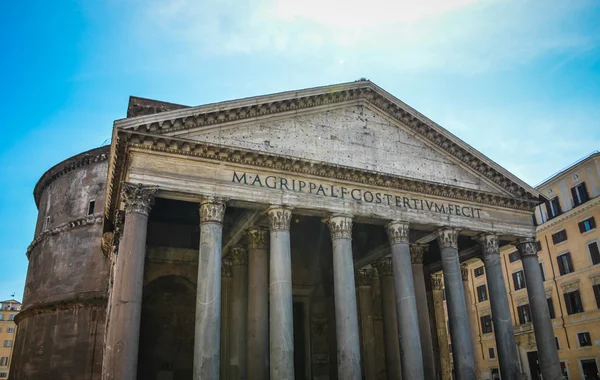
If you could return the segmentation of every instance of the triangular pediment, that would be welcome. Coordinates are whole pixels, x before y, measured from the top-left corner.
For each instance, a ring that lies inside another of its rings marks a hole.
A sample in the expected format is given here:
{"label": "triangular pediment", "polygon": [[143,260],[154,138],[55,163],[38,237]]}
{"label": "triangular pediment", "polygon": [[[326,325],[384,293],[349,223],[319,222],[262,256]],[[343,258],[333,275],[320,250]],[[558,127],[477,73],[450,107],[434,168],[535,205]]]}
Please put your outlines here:
{"label": "triangular pediment", "polygon": [[351,83],[249,98],[124,119],[114,123],[117,128],[227,146],[342,166],[404,178],[533,201],[539,197],[538,192],[449,132],[369,81],[360,81]]}

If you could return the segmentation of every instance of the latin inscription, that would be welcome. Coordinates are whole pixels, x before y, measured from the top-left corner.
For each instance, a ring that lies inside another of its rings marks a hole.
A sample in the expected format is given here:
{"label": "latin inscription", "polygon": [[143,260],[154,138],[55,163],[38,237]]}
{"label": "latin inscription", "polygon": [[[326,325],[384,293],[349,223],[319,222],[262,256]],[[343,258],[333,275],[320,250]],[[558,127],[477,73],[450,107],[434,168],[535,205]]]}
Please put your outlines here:
{"label": "latin inscription", "polygon": [[242,184],[265,188],[301,193],[312,194],[326,197],[344,199],[349,199],[359,202],[383,204],[393,207],[434,212],[442,214],[454,215],[475,218],[481,218],[480,213],[482,209],[450,203],[440,203],[418,198],[412,198],[365,190],[357,188],[349,188],[341,186],[315,183],[310,181],[299,180],[276,176],[261,176],[257,174],[239,173],[234,171],[233,174],[232,182]]}

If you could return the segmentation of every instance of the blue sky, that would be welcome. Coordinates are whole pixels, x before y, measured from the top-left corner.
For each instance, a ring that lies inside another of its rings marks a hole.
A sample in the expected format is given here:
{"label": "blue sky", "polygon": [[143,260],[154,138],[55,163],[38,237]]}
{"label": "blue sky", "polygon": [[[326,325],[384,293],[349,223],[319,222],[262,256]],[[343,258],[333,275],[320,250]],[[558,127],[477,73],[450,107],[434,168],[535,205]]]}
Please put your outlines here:
{"label": "blue sky", "polygon": [[599,1],[423,0],[416,2],[381,0],[303,0],[190,1],[182,0],[130,0],[82,1],[9,2],[3,6],[0,34],[0,72],[3,145],[0,149],[0,254],[1,258],[0,299],[9,298],[13,292],[21,299],[27,267],[26,248],[32,240],[37,211],[32,195],[33,187],[44,171],[67,157],[102,144],[111,137],[112,122],[125,116],[129,94],[191,105],[368,78],[440,124],[530,184],[535,184],[581,157],[600,148],[600,5]]}

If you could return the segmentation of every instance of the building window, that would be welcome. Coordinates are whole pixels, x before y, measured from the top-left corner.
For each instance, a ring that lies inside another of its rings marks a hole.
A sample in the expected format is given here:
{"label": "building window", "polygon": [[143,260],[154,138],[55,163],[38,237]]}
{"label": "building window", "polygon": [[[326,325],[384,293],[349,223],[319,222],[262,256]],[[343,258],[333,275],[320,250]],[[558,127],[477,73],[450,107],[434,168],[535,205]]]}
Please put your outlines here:
{"label": "building window", "polygon": [[517,261],[519,258],[518,251],[515,251],[509,254],[509,260],[511,263]]}
{"label": "building window", "polygon": [[0,366],[8,366],[8,362],[9,358],[7,357],[1,357],[0,360]]}
{"label": "building window", "polygon": [[597,308],[599,308],[600,310],[600,284],[597,284],[593,286],[593,289],[597,306]]}
{"label": "building window", "polygon": [[583,308],[579,290],[575,290],[577,291],[569,292],[564,294],[565,304],[567,309],[567,313],[570,315],[583,312],[584,310]]}
{"label": "building window", "polygon": [[593,242],[588,244],[588,249],[592,262],[593,265],[600,263],[600,251],[597,242]]}
{"label": "building window", "polygon": [[549,220],[561,214],[562,210],[561,212],[560,202],[558,197],[556,197],[551,200],[545,203],[548,216]]}
{"label": "building window", "polygon": [[500,373],[498,368],[491,368],[490,371],[492,379],[493,380],[500,380]]}
{"label": "building window", "polygon": [[561,255],[557,257],[557,259],[560,275],[564,275],[573,272],[574,270],[570,252]]}
{"label": "building window", "polygon": [[0,321],[4,320],[4,315],[0,313]]}
{"label": "building window", "polygon": [[488,350],[489,359],[495,359],[495,351],[493,347],[490,347]]}
{"label": "building window", "polygon": [[555,337],[555,341],[556,349],[559,350],[560,350],[560,347],[558,337]]}
{"label": "building window", "polygon": [[566,230],[563,229],[563,230],[557,232],[553,234],[552,233],[552,238],[553,242],[555,245],[565,241],[567,240],[567,235]]}
{"label": "building window", "polygon": [[11,348],[12,346],[13,341],[11,340],[4,340],[4,348]]}
{"label": "building window", "polygon": [[515,290],[519,290],[525,288],[526,285],[525,280],[524,274],[522,270],[519,271],[512,274],[514,287]]}
{"label": "building window", "polygon": [[484,267],[482,266],[479,267],[474,269],[474,275],[475,277],[479,277],[483,275],[484,273]]}
{"label": "building window", "polygon": [[582,183],[572,188],[571,187],[571,192],[575,206],[581,205],[589,200],[589,196],[587,191],[585,182],[582,182]]}
{"label": "building window", "polygon": [[541,262],[539,263],[541,275],[542,279],[542,281],[545,281],[546,280],[545,277],[544,269],[542,264]]}
{"label": "building window", "polygon": [[579,229],[581,233],[584,233],[589,231],[595,229],[596,226],[594,217],[590,217],[590,218],[578,223]]}
{"label": "building window", "polygon": [[8,327],[6,331],[6,333],[13,333],[15,332],[15,328],[13,327]]}
{"label": "building window", "polygon": [[579,345],[581,347],[590,346],[592,345],[591,340],[591,338],[589,332],[583,332],[577,334]]}
{"label": "building window", "polygon": [[0,374],[0,378],[8,378],[8,373],[4,372],[1,372]]}
{"label": "building window", "polygon": [[15,314],[10,314],[9,316],[9,320],[12,321],[14,320],[15,316]]}
{"label": "building window", "polygon": [[527,305],[518,306],[517,308],[519,319],[519,323],[521,324],[525,324],[531,322],[531,314],[529,304],[525,304]]}
{"label": "building window", "polygon": [[483,316],[480,318],[481,322],[482,333],[490,333],[493,331],[492,324],[492,320],[490,315],[485,315],[487,316]]}
{"label": "building window", "polygon": [[563,380],[569,380],[568,372],[566,364],[564,361],[562,361],[560,362],[561,366],[561,369],[563,377]]}
{"label": "building window", "polygon": [[488,298],[487,295],[486,285],[485,284],[477,287],[477,291],[478,301],[480,302],[487,301]]}
{"label": "building window", "polygon": [[90,202],[89,200],[87,215],[90,216],[94,214],[95,202],[95,200],[91,200]]}
{"label": "building window", "polygon": [[550,317],[551,319],[555,319],[555,313],[553,303],[553,301],[551,297],[550,297],[548,298],[547,299],[547,303],[549,311]]}

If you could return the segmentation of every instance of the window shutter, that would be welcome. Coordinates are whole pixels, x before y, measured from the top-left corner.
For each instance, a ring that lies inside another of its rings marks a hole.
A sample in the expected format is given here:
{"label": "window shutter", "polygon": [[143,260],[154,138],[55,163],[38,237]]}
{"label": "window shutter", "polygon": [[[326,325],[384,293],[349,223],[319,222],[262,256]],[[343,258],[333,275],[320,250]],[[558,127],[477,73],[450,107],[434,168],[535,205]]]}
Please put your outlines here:
{"label": "window shutter", "polygon": [[583,312],[583,308],[581,299],[580,294],[580,293],[578,290],[573,292],[573,297],[575,301],[576,307],[578,312]]}
{"label": "window shutter", "polygon": [[573,310],[569,295],[569,293],[564,293],[564,298],[567,311],[567,312],[569,315],[573,314]]}
{"label": "window shutter", "polygon": [[563,262],[562,256],[558,256],[557,258],[557,262],[559,269],[560,276],[565,274],[565,270]]}
{"label": "window shutter", "polygon": [[580,185],[581,187],[582,203],[585,202],[587,202],[589,199],[589,195],[587,190],[586,183],[584,182]]}
{"label": "window shutter", "polygon": [[570,253],[566,253],[566,256],[569,268],[570,273],[574,271],[574,267],[572,262],[571,255]]}
{"label": "window shutter", "polygon": [[545,202],[546,211],[547,213],[548,219],[552,219],[554,217],[554,213],[553,213],[549,202]]}
{"label": "window shutter", "polygon": [[593,242],[588,245],[588,246],[590,254],[593,264],[597,264],[600,263],[600,251],[597,242]]}
{"label": "window shutter", "polygon": [[560,198],[556,197],[554,199],[554,203],[557,211],[557,215],[559,215],[563,212],[562,211],[559,199]]}
{"label": "window shutter", "polygon": [[513,273],[512,276],[513,280],[513,284],[514,290],[518,290],[517,275],[517,273]]}
{"label": "window shutter", "polygon": [[591,228],[593,229],[596,228],[595,219],[594,217],[591,217],[589,220]]}
{"label": "window shutter", "polygon": [[584,222],[579,222],[578,224],[580,232],[581,233],[587,232],[585,230],[585,226]]}
{"label": "window shutter", "polygon": [[579,200],[577,192],[577,186],[571,188],[571,192],[574,206],[578,206],[581,202]]}

